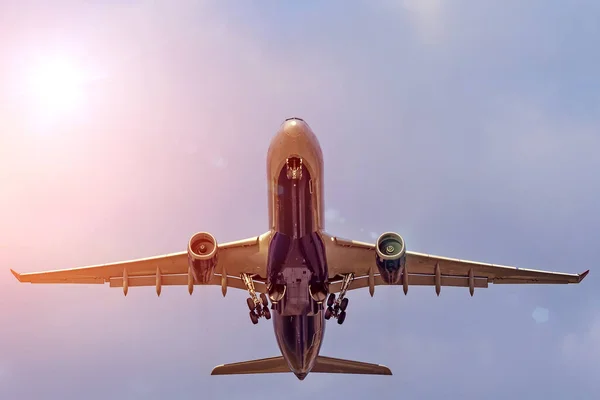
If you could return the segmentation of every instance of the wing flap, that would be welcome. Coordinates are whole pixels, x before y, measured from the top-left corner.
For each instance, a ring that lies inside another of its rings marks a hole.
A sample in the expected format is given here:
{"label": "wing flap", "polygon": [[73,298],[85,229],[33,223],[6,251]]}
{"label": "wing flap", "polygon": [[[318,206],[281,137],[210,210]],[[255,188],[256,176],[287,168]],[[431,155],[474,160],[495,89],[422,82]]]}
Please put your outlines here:
{"label": "wing flap", "polygon": [[[408,280],[409,286],[435,286],[435,275],[419,275],[409,274]],[[441,276],[441,286],[452,287],[469,287],[469,277],[453,276]],[[350,290],[360,289],[369,287],[368,277],[360,277],[354,279],[351,283],[349,289]],[[474,279],[474,288],[488,288],[488,278],[476,277]],[[337,281],[329,286],[331,292],[338,293],[341,289],[341,282]],[[375,275],[374,280],[375,286],[388,285],[383,280],[380,275]],[[402,286],[402,280],[395,286]]]}
{"label": "wing flap", "polygon": [[[161,275],[161,286],[188,286],[188,274],[179,274],[175,275]],[[128,287],[133,287],[156,286],[156,275],[151,276],[142,276],[128,277]],[[227,276],[226,285],[229,288],[234,288],[242,290],[246,290],[246,287],[240,277],[232,276]],[[211,279],[209,283],[203,284],[195,284],[195,286],[215,285],[220,286],[222,285],[222,275],[214,275]],[[110,279],[110,288],[118,288],[123,287],[124,277],[116,277]],[[254,285],[257,292],[264,293],[266,292],[266,285],[262,282],[254,281]]]}

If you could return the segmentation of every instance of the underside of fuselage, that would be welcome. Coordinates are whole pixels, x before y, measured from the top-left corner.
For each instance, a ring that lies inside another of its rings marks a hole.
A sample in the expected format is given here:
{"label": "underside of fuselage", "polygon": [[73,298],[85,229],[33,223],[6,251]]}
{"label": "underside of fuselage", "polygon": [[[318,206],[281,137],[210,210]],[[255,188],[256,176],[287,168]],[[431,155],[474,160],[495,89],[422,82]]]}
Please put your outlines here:
{"label": "underside of fuselage", "polygon": [[313,367],[321,346],[325,325],[323,310],[323,303],[327,295],[327,260],[318,224],[320,206],[316,188],[316,182],[321,171],[307,162],[301,151],[307,147],[315,153],[315,149],[311,149],[306,142],[314,137],[306,124],[299,120],[294,125],[287,120],[282,130],[274,140],[275,146],[288,147],[288,151],[279,153],[285,155],[285,160],[274,159],[270,160],[281,166],[278,172],[269,165],[270,177],[270,199],[273,235],[269,248],[267,272],[268,295],[272,303],[274,329],[278,345],[291,371],[302,380]]}

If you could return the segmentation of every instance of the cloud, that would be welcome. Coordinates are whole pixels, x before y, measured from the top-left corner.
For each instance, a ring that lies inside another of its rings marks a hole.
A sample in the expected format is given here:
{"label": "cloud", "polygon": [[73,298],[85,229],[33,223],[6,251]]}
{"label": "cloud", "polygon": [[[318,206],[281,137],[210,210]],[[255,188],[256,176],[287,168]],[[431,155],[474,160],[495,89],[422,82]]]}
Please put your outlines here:
{"label": "cloud", "polygon": [[535,321],[538,324],[547,322],[549,318],[549,310],[541,307],[536,307],[532,314],[532,317]]}
{"label": "cloud", "polygon": [[339,210],[330,208],[325,210],[325,218],[327,222],[343,224],[346,220],[345,218],[341,216]]}
{"label": "cloud", "polygon": [[[561,351],[564,362],[571,368],[581,368],[587,371],[586,375],[592,376],[600,374],[600,363],[597,361],[600,360],[600,313],[591,319],[590,324],[586,330],[580,333],[569,333],[563,338]],[[589,367],[593,371],[588,371]]]}
{"label": "cloud", "polygon": [[226,168],[228,164],[227,160],[224,157],[220,156],[215,156],[215,157],[212,162],[215,167],[220,169],[222,168]]}
{"label": "cloud", "polygon": [[389,7],[404,11],[408,16],[411,24],[417,36],[424,42],[430,44],[434,44],[440,42],[443,38],[444,31],[443,8],[442,0],[389,0],[387,3]]}

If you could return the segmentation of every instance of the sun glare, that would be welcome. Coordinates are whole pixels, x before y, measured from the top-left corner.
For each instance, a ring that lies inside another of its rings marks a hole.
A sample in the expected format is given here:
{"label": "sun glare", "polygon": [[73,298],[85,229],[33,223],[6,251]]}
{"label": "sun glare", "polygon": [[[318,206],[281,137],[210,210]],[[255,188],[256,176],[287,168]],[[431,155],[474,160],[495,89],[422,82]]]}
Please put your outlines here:
{"label": "sun glare", "polygon": [[82,105],[85,79],[83,72],[78,66],[64,59],[53,59],[37,63],[29,72],[29,83],[28,87],[31,97],[32,105],[37,111],[49,116],[56,117],[58,113],[61,114],[75,110]]}

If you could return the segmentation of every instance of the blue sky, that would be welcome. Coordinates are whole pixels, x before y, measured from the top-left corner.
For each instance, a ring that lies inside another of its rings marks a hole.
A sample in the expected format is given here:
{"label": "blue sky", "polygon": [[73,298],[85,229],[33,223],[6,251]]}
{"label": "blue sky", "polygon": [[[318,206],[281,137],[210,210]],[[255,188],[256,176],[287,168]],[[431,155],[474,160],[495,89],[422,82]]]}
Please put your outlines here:
{"label": "blue sky", "polygon": [[[0,5],[1,96],[0,101],[0,262],[6,269],[0,278],[0,397],[24,399],[161,399],[286,397],[302,399],[317,393],[343,397],[501,399],[597,399],[600,394],[600,299],[596,269],[600,190],[600,86],[598,53],[600,6],[593,1],[403,1],[383,0],[370,2],[307,1],[294,5],[282,2],[67,2]],[[210,377],[214,365],[279,354],[269,322],[253,326],[247,316],[244,293],[231,290],[224,300],[218,287],[197,289],[191,298],[185,288],[167,287],[157,299],[153,288],[134,288],[125,299],[121,291],[101,286],[35,286],[18,284],[7,269],[26,271],[72,267],[184,250],[189,236],[200,229],[212,232],[220,242],[251,236],[267,230],[265,160],[269,140],[285,117],[302,116],[317,133],[325,155],[327,231],[341,236],[370,241],[372,232],[399,231],[411,250],[482,261],[568,272],[592,271],[581,286],[493,286],[470,297],[466,289],[443,288],[439,299],[432,288],[379,288],[371,299],[367,292],[353,293],[345,325],[329,324],[322,354],[385,364],[395,372],[393,377],[361,377],[311,374],[303,383],[290,374],[252,377]],[[23,88],[29,66],[57,56],[80,65],[87,75],[76,111],[50,115]]]}

